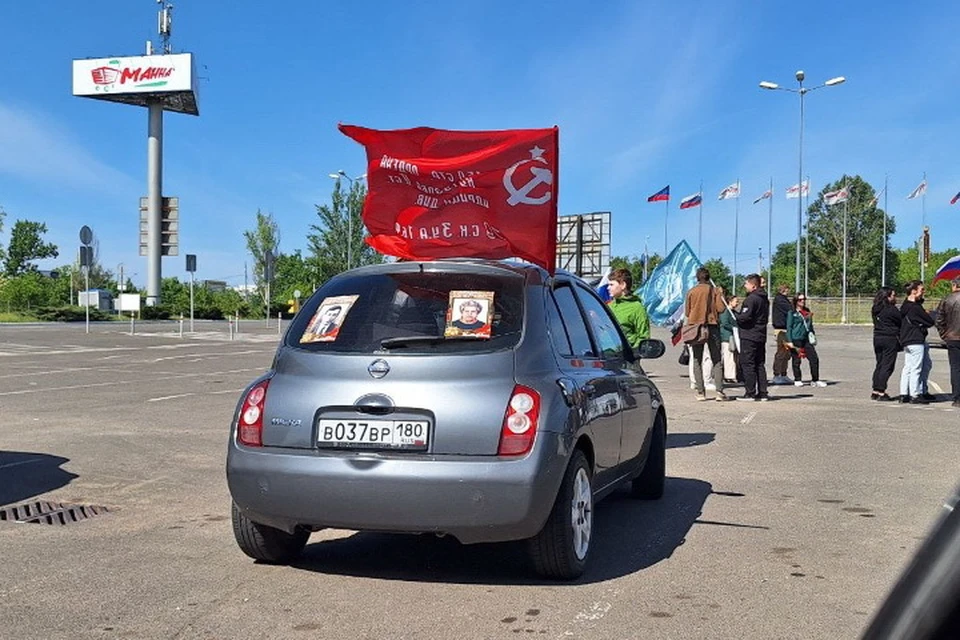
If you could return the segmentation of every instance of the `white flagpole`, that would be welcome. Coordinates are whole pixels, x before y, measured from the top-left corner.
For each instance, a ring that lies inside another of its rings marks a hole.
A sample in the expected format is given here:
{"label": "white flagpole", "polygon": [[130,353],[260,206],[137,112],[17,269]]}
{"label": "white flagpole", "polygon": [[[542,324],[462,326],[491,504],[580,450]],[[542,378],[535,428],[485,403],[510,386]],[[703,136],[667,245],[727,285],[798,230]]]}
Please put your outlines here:
{"label": "white flagpole", "polygon": [[[805,212],[806,225],[805,230],[805,250],[804,273],[804,291],[805,297],[809,298],[809,205],[810,189],[809,190],[810,181],[809,174],[806,178],[807,189]],[[801,198],[803,195],[803,189],[801,184]]]}
{"label": "white flagpole", "polygon": [[668,226],[669,204],[669,197],[665,202],[665,208],[664,231],[664,260],[668,253]]}
{"label": "white flagpole", "polygon": [[888,197],[888,174],[885,174],[883,222],[883,237],[882,258],[881,265],[882,263],[881,286],[886,286],[886,254],[888,238],[887,233],[887,215],[888,211],[887,207]]}
{"label": "white flagpole", "polygon": [[[732,264],[732,287],[733,291],[736,291],[736,279],[738,244],[739,207],[740,198],[738,193],[736,197],[735,216],[734,252]],[[737,183],[739,190],[739,177]]]}
{"label": "white flagpole", "polygon": [[768,261],[768,270],[767,283],[768,291],[773,291],[772,268],[772,231],[773,209],[773,179],[771,176],[770,181],[770,194],[768,206],[768,253],[767,257]]}
{"label": "white flagpole", "polygon": [[923,194],[921,195],[922,207],[922,222],[920,248],[920,280],[925,282],[925,268],[924,253],[926,224],[925,223],[925,210],[926,186],[926,174],[924,171],[923,178]]}
{"label": "white flagpole", "polygon": [[[847,273],[848,251],[848,232],[847,228],[848,220],[848,210],[849,194],[844,202],[843,229],[843,263],[842,286],[842,305],[841,324],[847,324]],[[846,190],[847,186],[846,176],[845,176],[843,189]]]}
{"label": "white flagpole", "polygon": [[701,178],[700,188],[700,192],[701,202],[699,209],[699,220],[698,243],[698,256],[702,261],[702,238],[703,216],[703,182]]}
{"label": "white flagpole", "polygon": [[646,236],[645,240],[644,249],[643,277],[643,282],[646,283],[648,275],[648,267],[649,257],[648,246],[649,236]]}

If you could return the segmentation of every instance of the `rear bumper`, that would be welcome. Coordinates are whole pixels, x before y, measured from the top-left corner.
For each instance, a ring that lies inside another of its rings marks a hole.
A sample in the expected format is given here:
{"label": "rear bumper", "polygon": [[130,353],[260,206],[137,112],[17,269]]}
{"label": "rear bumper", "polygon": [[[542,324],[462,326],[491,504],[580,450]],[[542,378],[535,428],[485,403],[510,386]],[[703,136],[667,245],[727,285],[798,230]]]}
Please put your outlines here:
{"label": "rear bumper", "polygon": [[491,542],[525,539],[538,533],[551,510],[570,454],[559,434],[539,432],[532,453],[521,459],[473,456],[386,455],[320,452],[313,450],[244,447],[231,440],[227,460],[227,481],[232,498],[248,519],[290,532],[298,525],[376,531],[450,534],[464,543]]}

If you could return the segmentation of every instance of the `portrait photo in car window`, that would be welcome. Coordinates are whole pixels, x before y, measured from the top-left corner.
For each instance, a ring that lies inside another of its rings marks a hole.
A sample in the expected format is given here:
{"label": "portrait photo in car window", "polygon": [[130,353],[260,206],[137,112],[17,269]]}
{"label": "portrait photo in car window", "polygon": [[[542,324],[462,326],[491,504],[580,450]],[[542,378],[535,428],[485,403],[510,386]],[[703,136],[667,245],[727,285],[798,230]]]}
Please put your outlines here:
{"label": "portrait photo in car window", "polygon": [[452,290],[449,294],[449,304],[446,317],[446,326],[444,334],[447,337],[457,337],[461,336],[483,338],[491,338],[491,317],[493,313],[494,291],[478,291]]}
{"label": "portrait photo in car window", "polygon": [[300,344],[319,342],[332,342],[336,340],[341,326],[349,311],[358,298],[358,295],[345,295],[325,298],[320,304],[316,312],[308,324],[300,340]]}

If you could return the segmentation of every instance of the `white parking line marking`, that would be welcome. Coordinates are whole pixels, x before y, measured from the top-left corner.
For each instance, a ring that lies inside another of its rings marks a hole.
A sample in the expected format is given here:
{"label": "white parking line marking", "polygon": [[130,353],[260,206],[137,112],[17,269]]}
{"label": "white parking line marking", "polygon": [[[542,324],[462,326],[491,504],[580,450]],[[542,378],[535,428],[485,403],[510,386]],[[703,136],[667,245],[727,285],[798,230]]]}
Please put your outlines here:
{"label": "white parking line marking", "polygon": [[153,398],[148,399],[147,402],[155,402],[168,400],[192,396],[197,394],[191,392],[191,393],[178,394]]}
{"label": "white parking line marking", "polygon": [[[50,393],[59,391],[110,386],[117,386],[135,384],[142,384],[143,380],[121,380],[117,381],[64,386],[49,388],[38,388],[4,392],[0,392],[0,396],[5,396],[22,395],[39,392]],[[238,369],[225,371],[198,373],[186,373],[150,379],[149,383],[153,383],[166,380],[174,380],[192,378],[203,376],[215,376],[233,373],[262,372],[265,370],[261,367],[256,368]]]}
{"label": "white parking line marking", "polygon": [[745,425],[750,424],[755,417],[756,417],[757,413],[756,411],[750,413],[741,420],[741,424]]}
{"label": "white parking line marking", "polygon": [[240,389],[221,390],[217,391],[209,392],[205,395],[231,394],[238,394],[244,391],[244,387]]}

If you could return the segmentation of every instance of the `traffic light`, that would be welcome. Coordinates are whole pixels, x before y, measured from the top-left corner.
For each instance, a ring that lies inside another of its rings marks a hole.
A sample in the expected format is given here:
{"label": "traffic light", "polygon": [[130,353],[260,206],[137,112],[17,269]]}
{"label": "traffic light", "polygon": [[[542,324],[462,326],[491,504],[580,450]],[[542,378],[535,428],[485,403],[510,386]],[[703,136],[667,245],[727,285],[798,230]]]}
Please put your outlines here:
{"label": "traffic light", "polygon": [[931,252],[929,227],[925,226],[923,230],[922,253],[922,260],[924,265],[927,265],[929,262]]}

